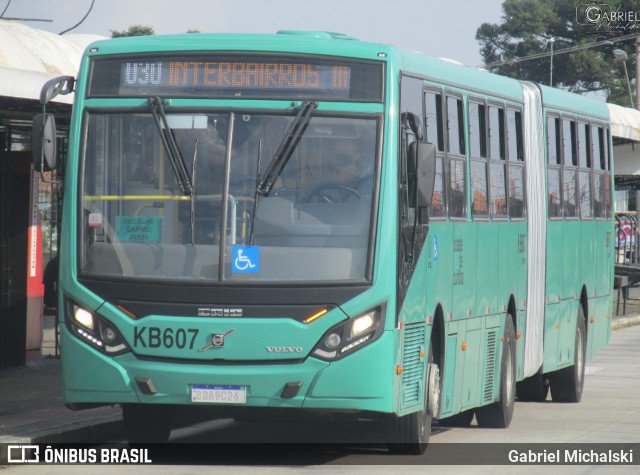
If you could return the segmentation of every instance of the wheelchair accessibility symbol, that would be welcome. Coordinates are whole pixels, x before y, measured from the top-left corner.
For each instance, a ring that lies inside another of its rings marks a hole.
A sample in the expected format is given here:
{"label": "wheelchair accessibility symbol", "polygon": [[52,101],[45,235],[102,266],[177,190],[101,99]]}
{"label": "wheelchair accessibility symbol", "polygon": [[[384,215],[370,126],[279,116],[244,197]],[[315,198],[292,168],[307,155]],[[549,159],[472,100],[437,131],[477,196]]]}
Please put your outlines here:
{"label": "wheelchair accessibility symbol", "polygon": [[259,273],[259,246],[233,246],[232,251],[232,272],[241,273]]}

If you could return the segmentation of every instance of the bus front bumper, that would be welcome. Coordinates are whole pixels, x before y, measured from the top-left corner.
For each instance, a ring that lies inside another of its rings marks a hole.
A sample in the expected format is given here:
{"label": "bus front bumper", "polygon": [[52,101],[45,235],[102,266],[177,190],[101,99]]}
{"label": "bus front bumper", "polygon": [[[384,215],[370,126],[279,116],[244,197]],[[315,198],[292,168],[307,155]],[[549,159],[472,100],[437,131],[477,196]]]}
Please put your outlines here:
{"label": "bus front bumper", "polygon": [[[65,403],[70,405],[140,403],[232,407],[267,407],[348,410],[356,411],[393,412],[394,385],[393,332],[384,332],[379,339],[346,357],[331,363],[311,357],[296,362],[224,363],[149,359],[141,359],[130,353],[115,357],[106,356],[71,335],[66,328],[61,327],[62,373]],[[204,387],[224,387],[243,388],[247,399],[241,403],[192,402],[193,385]]]}

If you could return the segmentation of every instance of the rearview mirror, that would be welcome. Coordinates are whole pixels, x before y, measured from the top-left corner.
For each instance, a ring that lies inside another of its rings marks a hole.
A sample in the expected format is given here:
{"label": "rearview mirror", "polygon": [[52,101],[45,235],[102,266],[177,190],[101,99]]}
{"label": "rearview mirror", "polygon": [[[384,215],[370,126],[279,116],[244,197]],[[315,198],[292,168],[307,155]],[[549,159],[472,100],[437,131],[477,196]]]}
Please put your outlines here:
{"label": "rearview mirror", "polygon": [[33,119],[32,138],[32,145],[33,161],[34,167],[37,172],[46,172],[56,169],[57,165],[56,144],[56,131],[55,120],[52,114],[36,114]]}
{"label": "rearview mirror", "polygon": [[[409,175],[410,181],[409,186],[410,196],[415,200],[414,205],[418,208],[428,208],[431,203],[434,187],[436,170],[435,149],[435,145],[424,142],[414,142],[409,145],[408,156]],[[412,179],[416,181],[411,183]]]}

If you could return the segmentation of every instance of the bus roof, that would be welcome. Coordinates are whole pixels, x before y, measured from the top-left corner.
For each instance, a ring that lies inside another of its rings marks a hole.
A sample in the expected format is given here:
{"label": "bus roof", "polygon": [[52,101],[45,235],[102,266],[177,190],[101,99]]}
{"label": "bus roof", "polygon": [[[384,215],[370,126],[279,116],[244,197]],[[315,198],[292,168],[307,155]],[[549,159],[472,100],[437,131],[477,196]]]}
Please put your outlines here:
{"label": "bus roof", "polygon": [[[491,95],[522,103],[524,98],[520,81],[447,60],[430,57],[416,51],[405,50],[390,45],[360,41],[345,34],[332,32],[287,30],[272,34],[207,33],[197,33],[118,38],[99,41],[91,44],[87,50],[95,49],[101,54],[125,54],[134,52],[151,53],[174,51],[223,51],[228,52],[236,50],[262,52],[312,54],[353,57],[359,59],[392,61],[397,70],[455,88],[462,89],[472,94],[476,91],[481,95]],[[605,102],[540,85],[545,106],[608,119],[609,115]]]}
{"label": "bus roof", "polygon": [[604,120],[608,120],[610,116],[606,102],[578,94],[572,93],[542,85],[540,85],[544,107],[557,109],[577,114],[600,117]]}

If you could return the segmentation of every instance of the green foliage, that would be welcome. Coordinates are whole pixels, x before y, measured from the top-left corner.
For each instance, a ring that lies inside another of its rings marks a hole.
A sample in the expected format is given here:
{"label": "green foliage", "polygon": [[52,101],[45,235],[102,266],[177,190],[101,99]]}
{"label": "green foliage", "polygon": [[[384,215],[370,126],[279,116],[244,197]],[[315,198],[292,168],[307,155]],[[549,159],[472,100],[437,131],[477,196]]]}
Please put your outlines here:
{"label": "green foliage", "polygon": [[147,36],[156,34],[152,26],[142,25],[136,24],[138,25],[131,25],[128,29],[124,31],[110,30],[112,34],[112,38],[126,37],[137,36]]}
{"label": "green foliage", "polygon": [[[553,86],[576,92],[601,92],[610,101],[629,107],[629,96],[623,65],[614,59],[613,50],[617,48],[625,50],[629,58],[626,65],[635,91],[635,65],[634,40],[630,39],[623,42],[615,42],[617,38],[635,33],[640,24],[604,23],[598,26],[577,19],[576,6],[580,4],[589,4],[589,0],[504,0],[502,22],[498,24],[483,23],[477,30],[476,38],[480,44],[481,55],[488,70],[508,76],[549,85],[551,64],[550,54],[552,38],[554,51],[553,64]],[[622,0],[591,2],[616,11],[640,12],[640,0],[625,1],[622,6]],[[584,45],[586,48],[562,54],[563,49]],[[518,59],[538,54],[545,55],[541,58],[522,61]],[[590,47],[595,43],[604,41],[611,43]]]}

